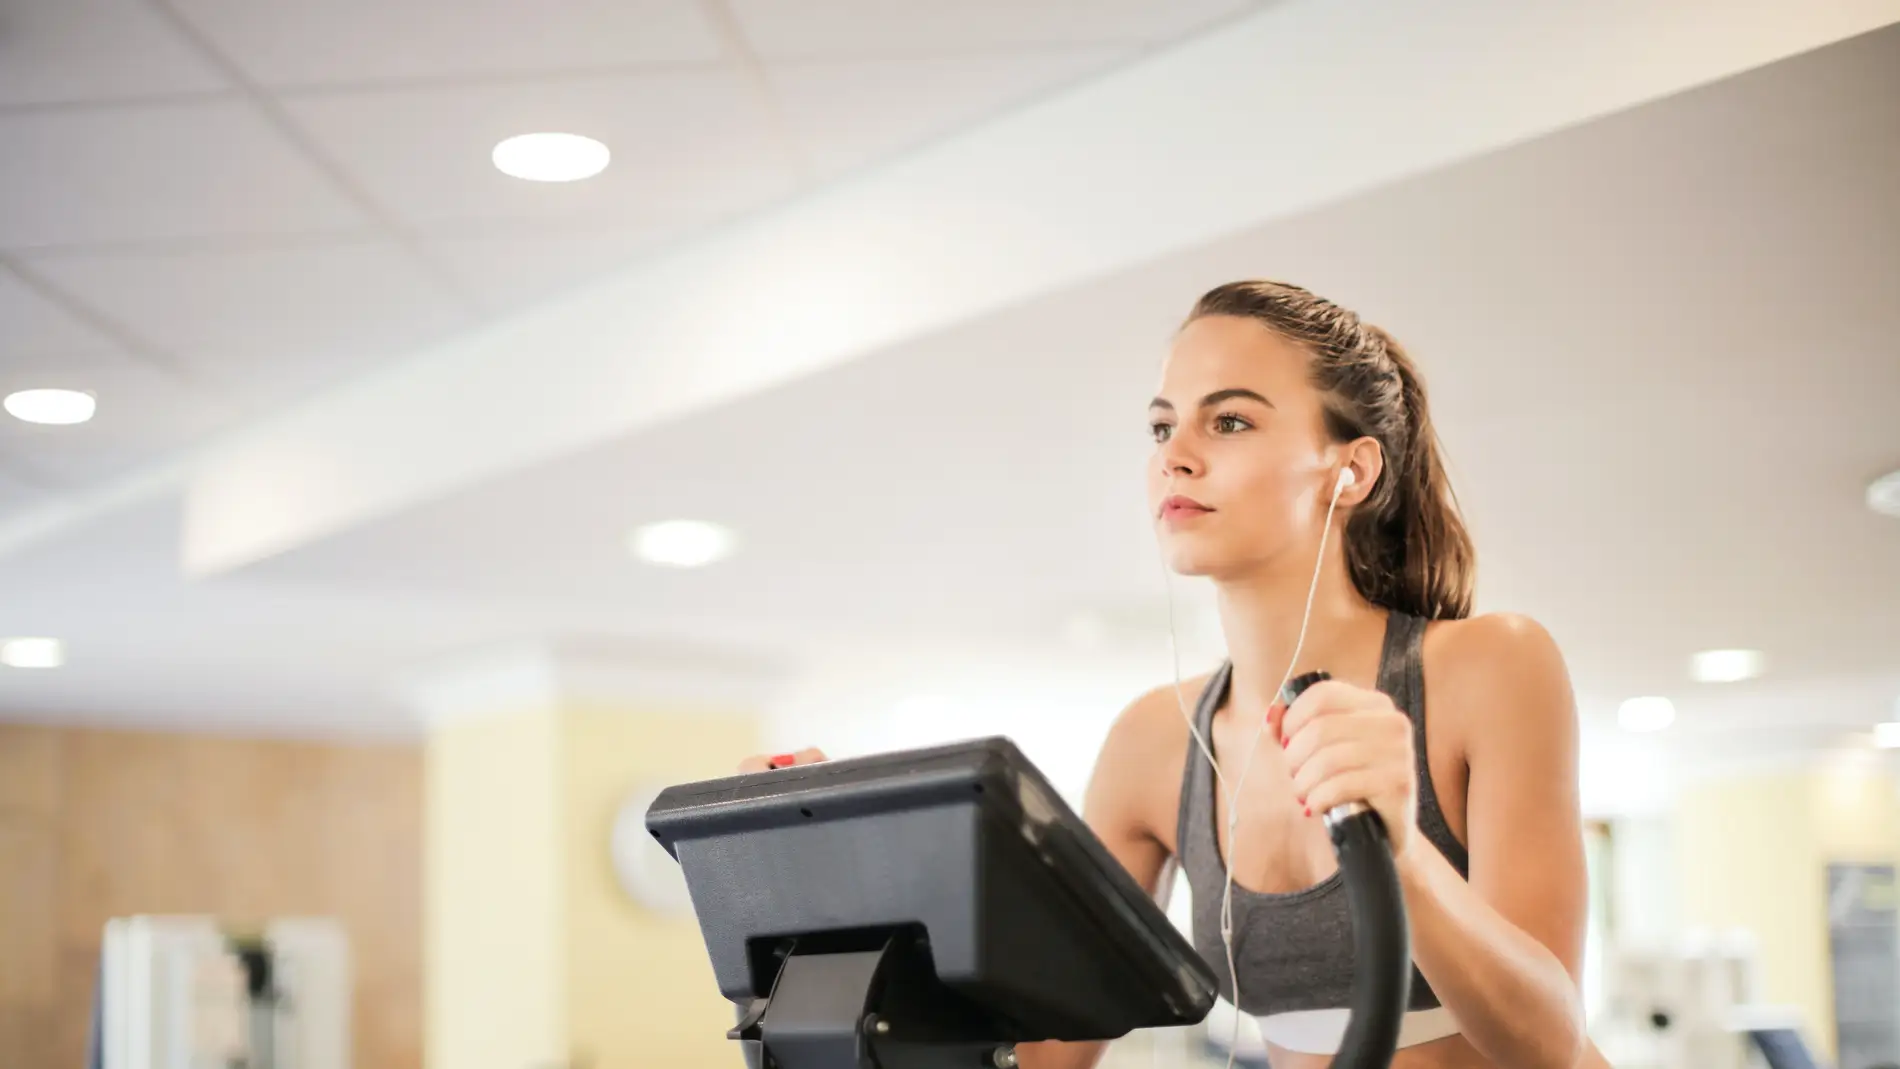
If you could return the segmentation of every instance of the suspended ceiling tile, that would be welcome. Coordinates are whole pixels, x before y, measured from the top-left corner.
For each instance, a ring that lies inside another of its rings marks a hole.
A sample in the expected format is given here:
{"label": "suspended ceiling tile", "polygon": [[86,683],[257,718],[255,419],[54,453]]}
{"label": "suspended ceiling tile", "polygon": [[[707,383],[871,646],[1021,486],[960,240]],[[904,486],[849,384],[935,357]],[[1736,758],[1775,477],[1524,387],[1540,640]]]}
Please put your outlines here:
{"label": "suspended ceiling tile", "polygon": [[392,359],[472,322],[469,310],[406,251],[390,242],[303,243],[262,249],[171,253],[151,252],[46,258],[34,268],[174,354],[209,382],[248,397],[286,397]]}
{"label": "suspended ceiling tile", "polygon": [[[770,201],[792,190],[796,175],[756,91],[731,71],[709,69],[477,86],[295,94],[286,99],[292,114],[380,201],[408,223],[425,228],[520,221],[614,223],[703,221]],[[527,183],[496,170],[490,157],[496,143],[515,134],[550,130],[583,134],[606,142],[614,158],[605,172],[584,182]]]}
{"label": "suspended ceiling tile", "polygon": [[630,265],[674,236],[674,230],[663,224],[648,226],[567,229],[543,228],[488,234],[433,238],[427,244],[430,255],[456,275],[488,307],[498,309],[517,307],[585,284]]}
{"label": "suspended ceiling tile", "polygon": [[697,0],[389,0],[324,0],[314,3],[285,0],[176,0],[176,7],[224,53],[262,84],[280,87],[513,75],[656,64],[711,63],[720,60],[720,43]]}
{"label": "suspended ceiling tile", "polygon": [[771,68],[770,77],[798,140],[821,173],[836,173],[954,132],[1105,69],[1131,54],[1129,48],[1092,46],[1010,53],[906,59],[781,63]]}
{"label": "suspended ceiling tile", "polygon": [[16,249],[187,238],[332,232],[366,225],[356,209],[249,106],[227,101],[194,101],[85,110],[0,114],[0,212],[0,247]]}
{"label": "suspended ceiling tile", "polygon": [[145,3],[134,0],[9,0],[0,11],[0,107],[40,105],[212,92],[227,88],[223,79]]}
{"label": "suspended ceiling tile", "polygon": [[1039,48],[1068,45],[1152,45],[1178,39],[1255,7],[1249,0],[962,0],[957,3],[919,0],[731,0],[751,47],[768,60],[794,58],[891,58]]}
{"label": "suspended ceiling tile", "polygon": [[115,351],[117,347],[112,341],[7,270],[0,268],[0,375],[12,369],[55,363],[64,358]]}

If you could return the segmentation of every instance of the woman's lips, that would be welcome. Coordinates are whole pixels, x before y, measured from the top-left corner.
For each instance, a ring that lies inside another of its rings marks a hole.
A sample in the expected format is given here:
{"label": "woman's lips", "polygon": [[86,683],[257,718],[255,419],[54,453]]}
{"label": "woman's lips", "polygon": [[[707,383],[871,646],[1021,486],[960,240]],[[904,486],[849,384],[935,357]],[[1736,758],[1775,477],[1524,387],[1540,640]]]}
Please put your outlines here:
{"label": "woman's lips", "polygon": [[1173,495],[1163,501],[1160,511],[1160,518],[1170,523],[1180,523],[1212,513],[1213,509],[1183,495]]}

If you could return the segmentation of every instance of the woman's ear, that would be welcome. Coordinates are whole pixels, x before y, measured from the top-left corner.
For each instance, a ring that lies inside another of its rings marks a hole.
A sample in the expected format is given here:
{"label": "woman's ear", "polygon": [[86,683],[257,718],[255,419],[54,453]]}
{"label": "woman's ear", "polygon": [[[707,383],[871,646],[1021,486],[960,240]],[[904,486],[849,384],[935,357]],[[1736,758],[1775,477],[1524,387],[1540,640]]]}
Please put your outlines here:
{"label": "woman's ear", "polygon": [[1344,448],[1340,479],[1347,483],[1339,493],[1338,506],[1351,506],[1360,504],[1369,497],[1377,485],[1384,466],[1383,452],[1377,439],[1367,436],[1347,444]]}

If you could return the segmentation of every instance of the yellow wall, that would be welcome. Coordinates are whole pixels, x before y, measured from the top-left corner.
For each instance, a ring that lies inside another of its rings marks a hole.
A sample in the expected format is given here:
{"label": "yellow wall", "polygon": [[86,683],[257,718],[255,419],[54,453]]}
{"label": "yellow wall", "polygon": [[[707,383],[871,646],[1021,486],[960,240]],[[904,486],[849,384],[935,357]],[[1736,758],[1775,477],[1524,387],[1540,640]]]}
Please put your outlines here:
{"label": "yellow wall", "polygon": [[1900,793],[1896,793],[1896,781],[1879,765],[1861,762],[1841,765],[1813,777],[1811,810],[1814,815],[1817,843],[1828,860],[1883,862],[1893,861],[1900,852]]}
{"label": "yellow wall", "polygon": [[425,757],[425,948],[426,1060],[431,1069],[527,1069],[567,1065],[566,944],[562,937],[563,881],[558,793],[559,719],[549,712],[526,712],[455,720],[432,731]]}
{"label": "yellow wall", "polygon": [[722,776],[755,747],[756,732],[751,717],[695,712],[546,709],[449,721],[433,731],[426,750],[425,886],[427,1058],[430,1069],[621,1069],[731,1067],[740,1054],[724,1033],[732,1025],[731,1007],[717,992],[703,942],[692,918],[655,915],[627,899],[614,878],[609,844],[616,810],[635,787]]}
{"label": "yellow wall", "polygon": [[646,781],[681,782],[729,774],[741,757],[753,751],[756,734],[751,718],[701,713],[643,713],[583,709],[566,714],[563,798],[567,848],[566,918],[568,1017],[575,1056],[596,1069],[730,1067],[739,1063],[737,1045],[724,1037],[732,1022],[732,1007],[717,992],[703,941],[692,917],[666,917],[647,912],[627,898],[614,881],[608,844],[615,811],[630,790]]}
{"label": "yellow wall", "polygon": [[1875,765],[1853,764],[1820,769],[1723,778],[1693,784],[1678,797],[1675,843],[1682,923],[1691,927],[1744,928],[1759,941],[1762,999],[1800,1008],[1810,1036],[1831,1059],[1835,1043],[1826,910],[1826,865],[1835,861],[1891,862],[1900,857],[1900,821],[1893,778]]}

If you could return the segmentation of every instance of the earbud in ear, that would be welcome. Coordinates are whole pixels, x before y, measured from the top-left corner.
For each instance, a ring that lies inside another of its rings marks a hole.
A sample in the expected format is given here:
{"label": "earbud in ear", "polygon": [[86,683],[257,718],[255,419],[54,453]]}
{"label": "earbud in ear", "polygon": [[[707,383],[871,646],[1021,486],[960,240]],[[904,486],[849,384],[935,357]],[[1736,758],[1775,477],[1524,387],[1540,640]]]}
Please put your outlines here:
{"label": "earbud in ear", "polygon": [[1342,492],[1356,483],[1356,473],[1348,467],[1341,469],[1336,482],[1335,493]]}

